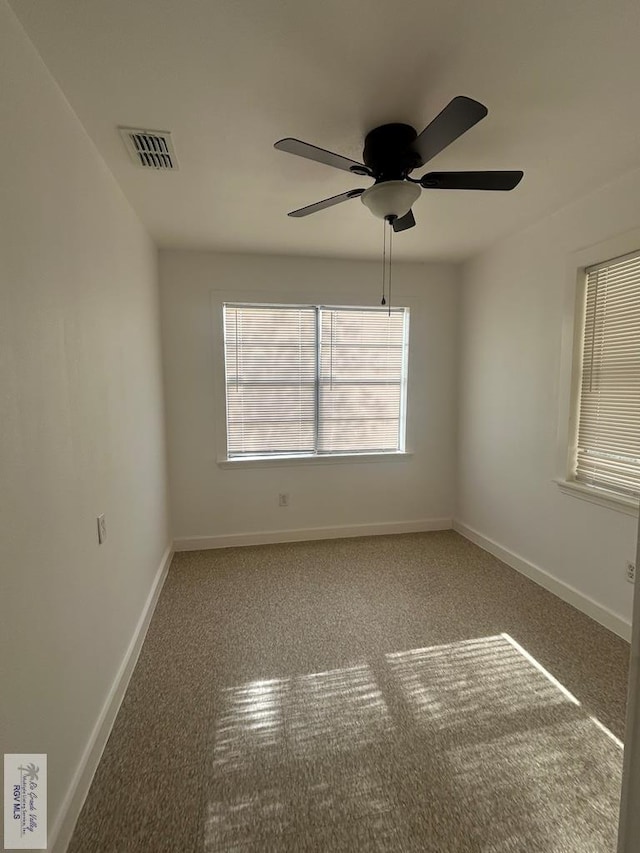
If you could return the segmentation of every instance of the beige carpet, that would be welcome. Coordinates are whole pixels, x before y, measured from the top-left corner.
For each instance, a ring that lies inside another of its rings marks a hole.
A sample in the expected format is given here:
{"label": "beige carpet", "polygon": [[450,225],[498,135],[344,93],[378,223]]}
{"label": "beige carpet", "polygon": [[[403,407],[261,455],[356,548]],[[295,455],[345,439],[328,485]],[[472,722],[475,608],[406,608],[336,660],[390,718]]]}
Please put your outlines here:
{"label": "beige carpet", "polygon": [[627,644],[453,532],[441,532],[176,554],[128,691],[69,848],[72,853],[114,852],[247,853],[326,851],[426,851],[436,853],[613,853],[615,846],[628,659]]}

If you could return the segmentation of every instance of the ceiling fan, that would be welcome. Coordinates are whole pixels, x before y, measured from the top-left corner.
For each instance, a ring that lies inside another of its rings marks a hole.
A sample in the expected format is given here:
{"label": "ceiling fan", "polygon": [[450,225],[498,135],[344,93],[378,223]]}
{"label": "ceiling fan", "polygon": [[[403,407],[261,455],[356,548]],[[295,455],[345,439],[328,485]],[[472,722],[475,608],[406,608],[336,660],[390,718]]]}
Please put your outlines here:
{"label": "ceiling fan", "polygon": [[359,196],[373,214],[390,222],[396,232],[412,228],[416,223],[411,208],[423,189],[476,190],[505,191],[514,189],[523,177],[523,171],[499,171],[429,172],[417,180],[409,176],[413,171],[420,168],[486,116],[489,112],[483,104],[464,96],[456,96],[419,135],[412,126],[399,123],[385,124],[370,131],[366,136],[361,163],[293,138],[285,138],[275,143],[276,149],[307,158],[354,174],[373,178],[375,183],[368,188],[353,189],[290,212],[288,216],[303,217]]}

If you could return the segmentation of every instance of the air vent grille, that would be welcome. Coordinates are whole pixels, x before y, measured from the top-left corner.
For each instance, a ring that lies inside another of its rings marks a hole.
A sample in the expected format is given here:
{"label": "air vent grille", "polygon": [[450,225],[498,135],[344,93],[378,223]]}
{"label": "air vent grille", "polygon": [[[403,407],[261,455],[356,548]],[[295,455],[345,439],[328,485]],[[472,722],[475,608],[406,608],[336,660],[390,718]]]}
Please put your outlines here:
{"label": "air vent grille", "polygon": [[169,132],[120,127],[120,132],[133,162],[141,168],[159,170],[178,170],[178,163]]}

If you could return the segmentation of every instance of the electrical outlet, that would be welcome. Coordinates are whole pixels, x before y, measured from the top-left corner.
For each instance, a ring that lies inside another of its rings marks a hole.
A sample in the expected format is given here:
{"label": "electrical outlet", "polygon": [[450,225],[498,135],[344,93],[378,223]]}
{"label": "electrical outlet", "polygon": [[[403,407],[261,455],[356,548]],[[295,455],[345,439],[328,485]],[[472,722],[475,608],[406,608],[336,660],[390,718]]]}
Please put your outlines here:
{"label": "electrical outlet", "polygon": [[105,515],[101,513],[97,518],[98,540],[99,544],[103,544],[106,538],[107,534]]}
{"label": "electrical outlet", "polygon": [[634,563],[630,561],[627,561],[626,566],[626,575],[627,581],[631,583],[635,583],[635,577],[636,567]]}
{"label": "electrical outlet", "polygon": [[278,498],[278,503],[280,507],[289,507],[289,493],[279,493]]}

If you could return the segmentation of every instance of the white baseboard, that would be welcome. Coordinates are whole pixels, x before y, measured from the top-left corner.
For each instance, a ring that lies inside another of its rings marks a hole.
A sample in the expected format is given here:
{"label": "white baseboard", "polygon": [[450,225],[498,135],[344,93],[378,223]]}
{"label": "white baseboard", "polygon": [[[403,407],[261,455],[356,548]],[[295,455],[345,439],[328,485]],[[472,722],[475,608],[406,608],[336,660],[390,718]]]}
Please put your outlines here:
{"label": "white baseboard", "polygon": [[455,519],[453,529],[506,564],[584,613],[625,640],[630,641],[631,635],[631,623],[573,587],[520,556],[505,548],[476,530]]}
{"label": "white baseboard", "polygon": [[328,539],[433,531],[451,529],[452,525],[452,518],[433,518],[398,522],[394,522],[283,530],[220,535],[176,538],[173,544],[176,552],[183,551],[215,549],[220,548]]}
{"label": "white baseboard", "polygon": [[173,554],[173,549],[171,543],[165,551],[148,596],[130,642],[89,739],[61,807],[49,833],[49,843],[48,850],[52,853],[65,853],[91,784],[136,663],[154,610],[168,572]]}

